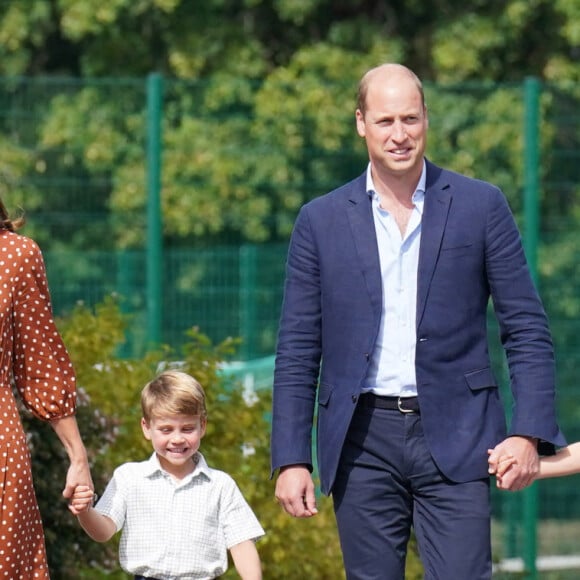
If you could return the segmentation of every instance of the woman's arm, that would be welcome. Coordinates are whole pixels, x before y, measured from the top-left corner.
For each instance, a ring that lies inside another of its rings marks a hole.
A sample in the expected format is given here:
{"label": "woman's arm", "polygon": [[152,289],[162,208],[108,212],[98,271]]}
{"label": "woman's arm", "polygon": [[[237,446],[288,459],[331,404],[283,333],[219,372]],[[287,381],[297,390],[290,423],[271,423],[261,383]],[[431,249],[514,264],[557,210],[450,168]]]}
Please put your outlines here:
{"label": "woman's arm", "polygon": [[[68,416],[63,418],[52,420],[50,423],[56,434],[60,440],[67,453],[70,463],[63,492],[63,496],[69,500],[72,496],[75,489],[78,485],[88,486],[92,492],[94,488],[91,476],[86,450],[79,431],[75,416]],[[71,512],[76,513],[71,507]]]}

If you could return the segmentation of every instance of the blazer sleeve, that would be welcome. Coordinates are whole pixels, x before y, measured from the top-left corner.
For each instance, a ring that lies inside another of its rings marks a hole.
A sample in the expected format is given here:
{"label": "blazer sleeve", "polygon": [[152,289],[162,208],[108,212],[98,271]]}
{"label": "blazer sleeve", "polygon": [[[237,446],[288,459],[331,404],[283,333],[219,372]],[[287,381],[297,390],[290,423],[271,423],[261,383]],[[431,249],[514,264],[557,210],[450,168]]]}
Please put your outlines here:
{"label": "blazer sleeve", "polygon": [[306,206],[300,212],[296,220],[289,247],[286,268],[286,277],[278,340],[274,378],[271,447],[272,471],[284,465],[305,464],[312,470],[312,428],[321,357],[321,301],[319,259]]}
{"label": "blazer sleeve", "polygon": [[[555,413],[555,370],[554,351],[546,313],[532,279],[519,233],[505,197],[499,190],[494,188],[487,227],[486,265],[491,294],[500,329],[500,337],[506,353],[514,404],[509,434],[535,437],[552,445],[565,445],[565,440],[557,424]],[[551,448],[543,446],[544,451]]]}

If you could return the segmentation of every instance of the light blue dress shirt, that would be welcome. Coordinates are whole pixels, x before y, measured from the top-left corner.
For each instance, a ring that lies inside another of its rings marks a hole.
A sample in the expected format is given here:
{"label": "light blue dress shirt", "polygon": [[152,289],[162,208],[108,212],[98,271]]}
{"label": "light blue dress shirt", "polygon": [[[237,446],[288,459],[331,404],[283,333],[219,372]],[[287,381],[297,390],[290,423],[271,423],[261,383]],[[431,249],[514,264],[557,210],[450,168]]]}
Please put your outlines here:
{"label": "light blue dress shirt", "polygon": [[414,206],[404,236],[391,214],[380,207],[379,197],[375,189],[371,174],[370,163],[367,172],[367,191],[372,200],[372,207],[380,260],[382,285],[382,313],[379,332],[368,373],[364,383],[363,391],[371,391],[378,395],[407,397],[417,395],[415,364],[417,284],[419,252],[421,237],[421,221],[424,202],[426,175],[426,167],[424,162],[422,173],[412,199]]}

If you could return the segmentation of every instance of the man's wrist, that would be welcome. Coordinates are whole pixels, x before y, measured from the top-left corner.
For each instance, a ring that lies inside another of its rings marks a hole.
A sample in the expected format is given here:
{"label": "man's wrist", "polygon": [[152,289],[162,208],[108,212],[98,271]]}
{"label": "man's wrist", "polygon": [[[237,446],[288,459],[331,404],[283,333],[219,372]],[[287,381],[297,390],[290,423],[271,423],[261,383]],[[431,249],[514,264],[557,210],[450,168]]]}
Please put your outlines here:
{"label": "man's wrist", "polygon": [[279,472],[282,473],[287,470],[297,468],[303,468],[309,471],[310,471],[309,468],[308,464],[302,463],[298,463],[300,464],[293,464],[281,466],[279,469]]}

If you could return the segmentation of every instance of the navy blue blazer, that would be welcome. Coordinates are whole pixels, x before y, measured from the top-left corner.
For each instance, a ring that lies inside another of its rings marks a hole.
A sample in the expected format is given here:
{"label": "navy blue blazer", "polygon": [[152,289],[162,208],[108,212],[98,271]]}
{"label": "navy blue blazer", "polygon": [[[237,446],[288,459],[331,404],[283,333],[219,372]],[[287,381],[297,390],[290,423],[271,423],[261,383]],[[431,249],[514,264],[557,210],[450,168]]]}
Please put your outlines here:
{"label": "navy blue blazer", "polygon": [[[546,315],[531,278],[517,227],[503,193],[496,186],[445,170],[427,161],[427,175],[418,270],[416,376],[424,433],[433,457],[440,470],[452,481],[462,482],[487,477],[487,451],[507,436],[504,408],[490,363],[487,334],[487,304],[492,298],[509,367],[514,404],[509,433],[534,437],[557,446],[566,444],[555,418],[555,380],[553,347]],[[312,464],[312,421],[317,413],[317,459],[323,493],[331,492],[340,454],[377,338],[381,314],[382,287],[375,229],[365,173],[353,181],[306,204],[297,216],[288,252],[287,273],[275,365],[271,445],[272,470],[291,464]]]}

